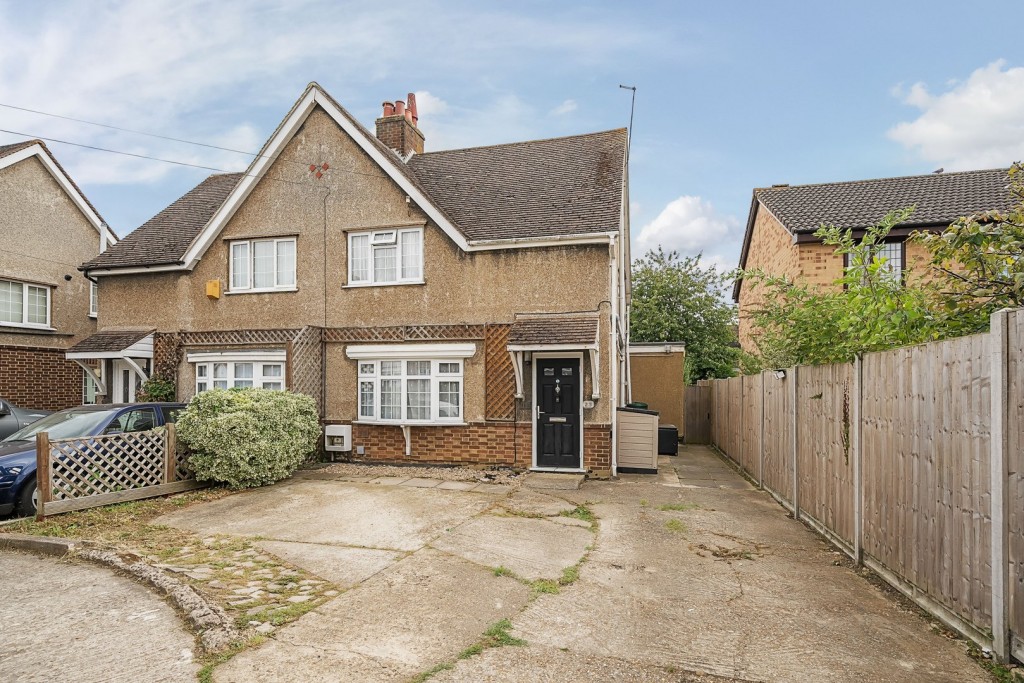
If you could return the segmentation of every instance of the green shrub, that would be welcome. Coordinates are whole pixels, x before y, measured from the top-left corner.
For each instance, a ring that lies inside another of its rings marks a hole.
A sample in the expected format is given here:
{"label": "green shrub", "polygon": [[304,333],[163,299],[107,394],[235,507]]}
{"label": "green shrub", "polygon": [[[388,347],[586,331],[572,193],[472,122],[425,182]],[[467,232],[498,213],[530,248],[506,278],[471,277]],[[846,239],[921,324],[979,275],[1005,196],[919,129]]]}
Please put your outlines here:
{"label": "green shrub", "polygon": [[144,382],[139,392],[138,397],[138,401],[167,402],[172,402],[176,400],[176,389],[175,380],[158,376],[153,376]]}
{"label": "green shrub", "polygon": [[190,462],[199,480],[223,482],[235,489],[266,485],[288,477],[305,459],[315,452],[320,434],[318,413],[314,400],[306,395],[259,389],[216,389],[198,394],[179,418],[177,428],[180,438],[192,451]]}

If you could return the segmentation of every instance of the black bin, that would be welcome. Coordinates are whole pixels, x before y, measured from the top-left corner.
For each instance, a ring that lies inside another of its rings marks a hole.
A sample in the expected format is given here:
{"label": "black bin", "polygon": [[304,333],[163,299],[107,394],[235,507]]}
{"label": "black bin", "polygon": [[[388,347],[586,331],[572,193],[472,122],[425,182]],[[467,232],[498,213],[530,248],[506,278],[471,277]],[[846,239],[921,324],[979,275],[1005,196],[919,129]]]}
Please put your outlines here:
{"label": "black bin", "polygon": [[678,428],[674,425],[659,425],[658,434],[658,454],[663,455],[678,456]]}

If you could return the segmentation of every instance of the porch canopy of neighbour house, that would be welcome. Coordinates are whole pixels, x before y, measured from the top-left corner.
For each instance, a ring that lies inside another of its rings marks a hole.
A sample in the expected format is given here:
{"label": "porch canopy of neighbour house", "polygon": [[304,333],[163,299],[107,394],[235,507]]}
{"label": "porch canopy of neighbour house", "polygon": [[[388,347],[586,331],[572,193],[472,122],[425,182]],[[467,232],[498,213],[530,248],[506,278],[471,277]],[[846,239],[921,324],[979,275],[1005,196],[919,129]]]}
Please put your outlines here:
{"label": "porch canopy of neighbour house", "polygon": [[[133,330],[102,331],[88,337],[67,350],[66,358],[78,364],[96,384],[98,392],[105,395],[107,391],[102,370],[104,360],[123,360],[142,381],[148,380],[148,374],[139,360],[145,361],[153,358],[153,329]],[[101,361],[98,368],[93,365],[94,361]]]}
{"label": "porch canopy of neighbour house", "polygon": [[598,343],[599,320],[596,311],[573,313],[547,314],[518,314],[510,330],[507,348],[512,359],[516,385],[516,398],[524,398],[523,364],[526,354],[534,352],[584,351],[589,353],[592,376],[591,387],[591,399],[598,399],[600,394]]}

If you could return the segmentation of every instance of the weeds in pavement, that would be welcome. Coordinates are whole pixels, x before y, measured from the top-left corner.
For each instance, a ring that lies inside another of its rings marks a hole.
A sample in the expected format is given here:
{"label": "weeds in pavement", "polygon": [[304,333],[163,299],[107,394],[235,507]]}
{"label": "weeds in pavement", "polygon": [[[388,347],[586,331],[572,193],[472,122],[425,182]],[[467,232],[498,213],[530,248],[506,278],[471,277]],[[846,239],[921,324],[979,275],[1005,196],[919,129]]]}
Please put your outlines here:
{"label": "weeds in pavement", "polygon": [[570,510],[565,510],[560,513],[560,516],[573,518],[588,522],[592,522],[596,521],[596,517],[586,504],[581,504]]}
{"label": "weeds in pavement", "polygon": [[686,532],[687,528],[685,524],[681,521],[673,518],[665,522],[665,528],[673,532],[681,533]]}
{"label": "weeds in pavement", "polygon": [[676,511],[681,512],[700,508],[698,505],[690,503],[673,503],[671,504],[663,504],[658,506],[658,509],[662,511]]}
{"label": "weeds in pavement", "polygon": [[496,567],[492,570],[493,575],[497,577],[506,576],[517,578],[513,571],[503,565]]}

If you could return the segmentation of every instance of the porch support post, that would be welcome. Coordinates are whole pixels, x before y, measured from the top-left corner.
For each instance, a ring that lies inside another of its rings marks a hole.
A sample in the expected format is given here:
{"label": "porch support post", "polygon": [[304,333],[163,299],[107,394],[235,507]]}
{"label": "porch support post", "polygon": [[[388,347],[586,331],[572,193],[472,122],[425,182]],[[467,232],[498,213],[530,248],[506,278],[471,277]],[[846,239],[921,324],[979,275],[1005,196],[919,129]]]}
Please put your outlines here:
{"label": "porch support post", "polygon": [[102,364],[98,372],[96,370],[79,359],[72,359],[74,363],[80,366],[93,381],[96,385],[98,394],[107,395],[107,390],[106,385],[102,377]]}
{"label": "porch support post", "polygon": [[141,379],[144,382],[148,380],[149,378],[145,371],[135,362],[135,360],[129,357],[122,358],[133,370]]}

